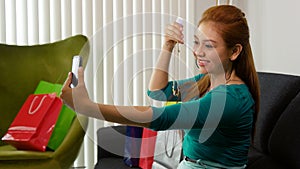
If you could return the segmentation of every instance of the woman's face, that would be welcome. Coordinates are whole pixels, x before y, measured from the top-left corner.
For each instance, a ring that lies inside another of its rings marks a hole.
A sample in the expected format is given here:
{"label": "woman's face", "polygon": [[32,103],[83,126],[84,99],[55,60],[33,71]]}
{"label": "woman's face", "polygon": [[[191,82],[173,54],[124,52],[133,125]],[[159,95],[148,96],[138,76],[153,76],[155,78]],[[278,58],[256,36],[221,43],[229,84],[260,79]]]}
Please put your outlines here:
{"label": "woman's face", "polygon": [[223,73],[230,61],[229,58],[231,56],[231,52],[227,48],[224,41],[217,31],[215,31],[216,27],[216,25],[212,22],[205,22],[200,24],[194,37],[194,45],[193,50],[194,56],[196,60],[196,64],[198,65],[201,74],[204,74],[208,73],[213,74],[218,74]]}

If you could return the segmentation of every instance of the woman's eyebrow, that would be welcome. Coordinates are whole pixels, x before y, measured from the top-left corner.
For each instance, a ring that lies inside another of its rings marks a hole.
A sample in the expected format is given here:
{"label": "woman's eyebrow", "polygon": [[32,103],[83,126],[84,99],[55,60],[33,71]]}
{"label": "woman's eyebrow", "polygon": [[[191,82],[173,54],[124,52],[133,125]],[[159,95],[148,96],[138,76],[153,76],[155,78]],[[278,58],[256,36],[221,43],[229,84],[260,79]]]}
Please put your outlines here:
{"label": "woman's eyebrow", "polygon": [[[203,39],[202,42],[207,42],[218,43],[214,40],[210,39]],[[194,38],[198,40],[199,40],[198,36],[194,35]]]}
{"label": "woman's eyebrow", "polygon": [[218,43],[214,40],[210,39],[209,39],[205,39],[201,41],[206,42]]}

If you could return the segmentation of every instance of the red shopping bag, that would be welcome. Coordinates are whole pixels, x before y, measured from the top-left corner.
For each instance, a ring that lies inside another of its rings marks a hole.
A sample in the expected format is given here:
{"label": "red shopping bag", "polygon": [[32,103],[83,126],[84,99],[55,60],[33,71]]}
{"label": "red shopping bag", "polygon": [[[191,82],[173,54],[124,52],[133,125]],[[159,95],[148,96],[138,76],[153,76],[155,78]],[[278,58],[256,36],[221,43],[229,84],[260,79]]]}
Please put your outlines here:
{"label": "red shopping bag", "polygon": [[151,129],[144,128],[143,131],[142,141],[141,146],[139,163],[139,167],[143,169],[151,169],[152,167],[153,162],[154,158],[154,154],[156,139],[157,131],[149,130]]}
{"label": "red shopping bag", "polygon": [[[182,140],[180,136],[179,131],[155,131],[145,128],[144,127],[143,131],[141,147],[140,153],[139,166],[140,168],[145,169],[160,168],[159,165],[162,164],[167,164],[172,167],[176,169],[178,165],[180,160],[181,154],[181,140]],[[178,103],[179,102],[173,102],[167,101],[166,106]],[[165,148],[161,149],[162,145]],[[169,152],[165,152],[166,149]],[[166,157],[164,156],[166,153]],[[176,141],[175,143],[173,142]]]}
{"label": "red shopping bag", "polygon": [[12,145],[18,149],[23,150],[28,150],[45,151],[49,140],[53,130],[62,106],[62,102],[60,98],[56,97],[56,93],[52,94],[31,94],[26,100],[19,112],[10,126],[7,132],[3,137],[2,140],[7,143]]}

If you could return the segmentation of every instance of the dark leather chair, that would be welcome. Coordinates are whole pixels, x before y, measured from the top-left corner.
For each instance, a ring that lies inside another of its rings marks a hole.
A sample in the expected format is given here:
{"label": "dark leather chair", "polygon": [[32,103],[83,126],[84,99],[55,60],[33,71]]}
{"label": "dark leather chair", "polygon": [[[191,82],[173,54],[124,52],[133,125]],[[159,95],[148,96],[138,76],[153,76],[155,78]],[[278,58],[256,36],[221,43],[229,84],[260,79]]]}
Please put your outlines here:
{"label": "dark leather chair", "polygon": [[257,122],[256,135],[255,133],[254,142],[250,148],[248,157],[249,157],[248,169],[296,169],[300,168],[300,158],[299,154],[300,150],[300,96],[300,77],[298,76],[272,73],[259,73],[259,77],[261,90],[261,106]]}

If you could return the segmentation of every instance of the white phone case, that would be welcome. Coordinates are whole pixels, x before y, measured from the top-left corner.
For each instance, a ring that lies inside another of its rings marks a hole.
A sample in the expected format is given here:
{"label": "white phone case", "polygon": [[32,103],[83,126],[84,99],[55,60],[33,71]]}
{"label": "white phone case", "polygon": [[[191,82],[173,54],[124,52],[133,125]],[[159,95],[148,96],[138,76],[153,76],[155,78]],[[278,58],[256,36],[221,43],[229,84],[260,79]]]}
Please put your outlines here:
{"label": "white phone case", "polygon": [[78,55],[77,55],[73,57],[72,66],[72,74],[73,72],[72,79],[71,88],[73,88],[77,86],[78,82],[78,69],[81,65],[82,67],[82,57]]}

